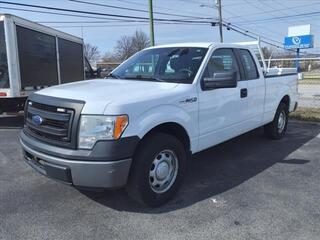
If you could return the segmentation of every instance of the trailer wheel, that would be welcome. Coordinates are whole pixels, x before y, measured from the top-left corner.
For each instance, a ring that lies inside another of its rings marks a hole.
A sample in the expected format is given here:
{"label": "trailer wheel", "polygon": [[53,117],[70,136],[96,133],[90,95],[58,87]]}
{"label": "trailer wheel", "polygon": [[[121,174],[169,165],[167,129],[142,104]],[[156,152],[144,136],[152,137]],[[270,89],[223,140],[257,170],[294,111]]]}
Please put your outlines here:
{"label": "trailer wheel", "polygon": [[164,204],[172,198],[177,191],[183,179],[186,169],[187,156],[185,148],[179,140],[173,136],[165,133],[153,133],[142,140],[143,142],[141,143],[133,160],[133,165],[131,169],[127,187],[127,190],[130,196],[135,200],[147,206],[154,207]]}
{"label": "trailer wheel", "polygon": [[278,107],[274,118],[272,122],[264,126],[264,131],[266,136],[271,139],[280,139],[285,135],[287,127],[288,121],[288,107],[286,104],[282,103],[280,103]]}

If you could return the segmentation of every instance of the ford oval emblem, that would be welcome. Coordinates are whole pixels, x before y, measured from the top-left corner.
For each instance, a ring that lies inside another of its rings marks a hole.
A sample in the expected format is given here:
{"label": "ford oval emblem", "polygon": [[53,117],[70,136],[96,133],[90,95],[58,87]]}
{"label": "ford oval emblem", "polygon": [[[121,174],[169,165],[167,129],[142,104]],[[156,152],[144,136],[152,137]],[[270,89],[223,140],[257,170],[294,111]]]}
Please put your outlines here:
{"label": "ford oval emblem", "polygon": [[43,118],[42,117],[38,115],[34,115],[32,118],[32,122],[36,125],[38,126],[42,124],[43,122]]}

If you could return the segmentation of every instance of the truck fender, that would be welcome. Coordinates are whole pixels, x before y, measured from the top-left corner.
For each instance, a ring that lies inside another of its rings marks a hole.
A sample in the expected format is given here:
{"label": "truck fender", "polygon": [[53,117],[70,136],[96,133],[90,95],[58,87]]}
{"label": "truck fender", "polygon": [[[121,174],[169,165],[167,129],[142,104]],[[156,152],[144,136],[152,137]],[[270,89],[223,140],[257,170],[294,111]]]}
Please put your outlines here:
{"label": "truck fender", "polygon": [[141,114],[134,122],[137,123],[133,127],[138,134],[139,138],[141,139],[150,131],[154,128],[162,124],[167,123],[174,123],[178,124],[185,129],[189,137],[190,141],[190,146],[191,150],[195,148],[197,143],[196,140],[197,131],[198,127],[197,124],[192,124],[192,119],[190,115],[183,109],[173,105],[161,105],[154,108],[148,110]]}
{"label": "truck fender", "polygon": [[284,86],[283,90],[280,92],[277,98],[276,104],[277,102],[277,104],[274,109],[275,109],[275,112],[283,98],[286,96],[290,97],[289,98],[289,107],[288,105],[289,109],[291,104],[291,98],[292,100],[291,96],[290,91],[291,93],[289,86]]}

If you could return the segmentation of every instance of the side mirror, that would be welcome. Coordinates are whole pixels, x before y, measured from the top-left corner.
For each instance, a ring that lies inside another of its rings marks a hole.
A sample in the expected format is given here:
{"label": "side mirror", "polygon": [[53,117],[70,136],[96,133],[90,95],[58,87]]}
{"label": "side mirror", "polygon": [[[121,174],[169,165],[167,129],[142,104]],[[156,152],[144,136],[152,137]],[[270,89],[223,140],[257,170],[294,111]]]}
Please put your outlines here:
{"label": "side mirror", "polygon": [[227,88],[235,88],[237,85],[237,73],[236,71],[234,72],[226,72],[214,73],[213,77],[205,78],[204,77],[203,86],[206,89]]}

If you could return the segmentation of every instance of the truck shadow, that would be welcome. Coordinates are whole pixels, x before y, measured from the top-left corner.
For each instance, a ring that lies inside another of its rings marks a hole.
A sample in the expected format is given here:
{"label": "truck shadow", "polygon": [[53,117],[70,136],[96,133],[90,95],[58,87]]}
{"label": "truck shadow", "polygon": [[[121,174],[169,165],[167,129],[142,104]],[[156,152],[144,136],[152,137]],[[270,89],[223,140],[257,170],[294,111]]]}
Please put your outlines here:
{"label": "truck shadow", "polygon": [[308,160],[290,158],[290,154],[315,137],[320,133],[320,125],[316,124],[300,122],[290,122],[287,134],[285,138],[281,140],[275,141],[267,139],[263,136],[262,129],[257,129],[248,133],[204,151],[194,155],[190,164],[186,177],[178,194],[170,202],[163,206],[156,208],[146,208],[136,203],[128,197],[127,193],[123,190],[96,193],[84,192],[86,196],[99,203],[106,206],[119,211],[123,211],[147,213],[164,213],[187,207],[209,198],[216,198],[219,194],[234,188],[274,165],[275,163],[296,164],[302,165],[308,163]]}

